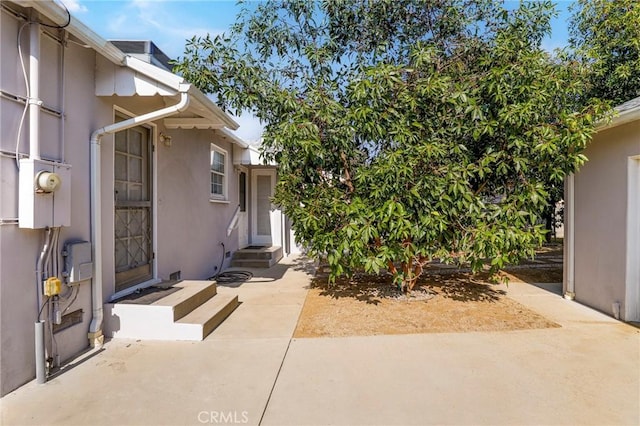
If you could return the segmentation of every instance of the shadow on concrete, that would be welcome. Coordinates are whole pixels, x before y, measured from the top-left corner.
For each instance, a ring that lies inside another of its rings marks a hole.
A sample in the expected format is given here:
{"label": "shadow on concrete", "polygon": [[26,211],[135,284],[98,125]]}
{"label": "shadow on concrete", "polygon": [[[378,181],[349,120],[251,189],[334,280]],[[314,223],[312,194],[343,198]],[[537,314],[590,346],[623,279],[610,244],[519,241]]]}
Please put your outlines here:
{"label": "shadow on concrete", "polygon": [[48,374],[47,381],[52,380],[64,374],[86,362],[104,351],[104,346],[99,348],[89,348],[62,365],[58,368],[54,369],[51,374]]}
{"label": "shadow on concrete", "polygon": [[[303,256],[298,256],[287,259],[283,259],[277,264],[269,268],[246,268],[232,267],[224,270],[218,277],[228,275],[233,276],[228,280],[224,279],[214,280],[220,286],[234,288],[240,287],[244,284],[268,283],[272,283],[283,278],[283,277],[289,269],[303,272],[309,275],[314,275],[315,271],[315,264],[313,260]],[[235,274],[237,279],[232,278]]]}
{"label": "shadow on concrete", "polygon": [[510,268],[505,271],[510,275],[518,280],[532,285],[558,295],[562,295],[563,270],[561,265],[545,265],[542,267],[528,267]]}

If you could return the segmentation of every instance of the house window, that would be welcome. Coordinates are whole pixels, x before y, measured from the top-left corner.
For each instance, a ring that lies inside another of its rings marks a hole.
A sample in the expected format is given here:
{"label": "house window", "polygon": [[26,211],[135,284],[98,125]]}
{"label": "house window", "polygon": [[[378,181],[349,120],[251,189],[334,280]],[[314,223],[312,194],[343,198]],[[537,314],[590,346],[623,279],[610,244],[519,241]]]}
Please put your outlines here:
{"label": "house window", "polygon": [[239,203],[240,211],[242,212],[246,212],[246,173],[244,172],[240,172],[239,177]]}
{"label": "house window", "polygon": [[217,200],[227,200],[227,168],[226,164],[227,152],[213,144],[211,144],[210,161],[211,166],[210,175],[210,187],[211,198]]}

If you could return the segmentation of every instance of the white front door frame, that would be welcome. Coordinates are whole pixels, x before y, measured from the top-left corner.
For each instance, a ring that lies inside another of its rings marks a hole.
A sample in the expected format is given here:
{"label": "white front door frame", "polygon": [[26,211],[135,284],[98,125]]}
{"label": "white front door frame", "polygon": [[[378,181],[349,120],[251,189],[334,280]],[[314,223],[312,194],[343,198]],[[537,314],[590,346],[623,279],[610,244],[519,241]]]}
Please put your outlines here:
{"label": "white front door frame", "polygon": [[[277,245],[277,230],[279,223],[279,211],[275,209],[274,204],[268,204],[268,211],[264,210],[265,206],[264,197],[271,197],[275,189],[276,177],[276,171],[273,169],[253,169],[251,173],[251,243],[254,245],[264,245],[269,246],[273,244]],[[269,194],[259,193],[258,177],[270,177]],[[259,217],[265,221],[268,214],[269,226],[265,229],[265,223],[258,227]]]}
{"label": "white front door frame", "polygon": [[626,249],[626,281],[624,319],[626,321],[640,321],[640,155],[629,157],[628,162],[627,185],[627,216],[626,221],[627,229],[626,236],[627,240]]}

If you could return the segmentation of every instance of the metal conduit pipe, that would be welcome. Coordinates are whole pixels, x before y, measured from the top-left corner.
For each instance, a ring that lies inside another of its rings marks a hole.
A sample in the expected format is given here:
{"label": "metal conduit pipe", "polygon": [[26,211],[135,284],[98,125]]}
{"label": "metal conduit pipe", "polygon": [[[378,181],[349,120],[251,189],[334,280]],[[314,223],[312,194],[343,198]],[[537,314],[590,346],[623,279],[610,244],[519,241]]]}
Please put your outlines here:
{"label": "metal conduit pipe", "polygon": [[36,321],[35,324],[35,354],[37,362],[36,363],[36,380],[37,384],[44,384],[46,381],[45,348],[45,334],[44,327],[45,321]]}
{"label": "metal conduit pipe", "polygon": [[30,146],[29,157],[33,159],[40,159],[40,142],[39,133],[40,107],[42,103],[39,97],[39,71],[40,49],[40,25],[37,21],[38,16],[37,12],[33,12],[30,25],[29,70],[29,99],[27,100],[29,104],[29,136]]}
{"label": "metal conduit pipe", "polygon": [[101,346],[103,340],[102,328],[103,324],[103,309],[102,254],[102,231],[101,227],[102,221],[101,193],[99,189],[101,183],[100,152],[101,138],[106,134],[111,134],[153,121],[167,117],[186,110],[190,101],[188,92],[190,84],[182,84],[179,89],[181,98],[177,104],[123,121],[95,130],[91,135],[90,144],[91,149],[90,164],[91,173],[90,180],[91,229],[93,266],[92,291],[92,318],[88,335],[91,347]]}

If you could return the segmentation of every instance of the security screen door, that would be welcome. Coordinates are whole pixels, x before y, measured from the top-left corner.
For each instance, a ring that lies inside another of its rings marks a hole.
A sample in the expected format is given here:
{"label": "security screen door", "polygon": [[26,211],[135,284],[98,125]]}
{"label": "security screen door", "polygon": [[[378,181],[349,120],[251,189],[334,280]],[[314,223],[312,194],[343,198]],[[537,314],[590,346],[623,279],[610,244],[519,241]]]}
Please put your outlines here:
{"label": "security screen door", "polygon": [[153,270],[152,215],[151,154],[152,147],[150,141],[149,130],[143,127],[135,127],[115,134],[114,180],[115,198],[115,270],[116,292],[130,287],[152,278]]}

